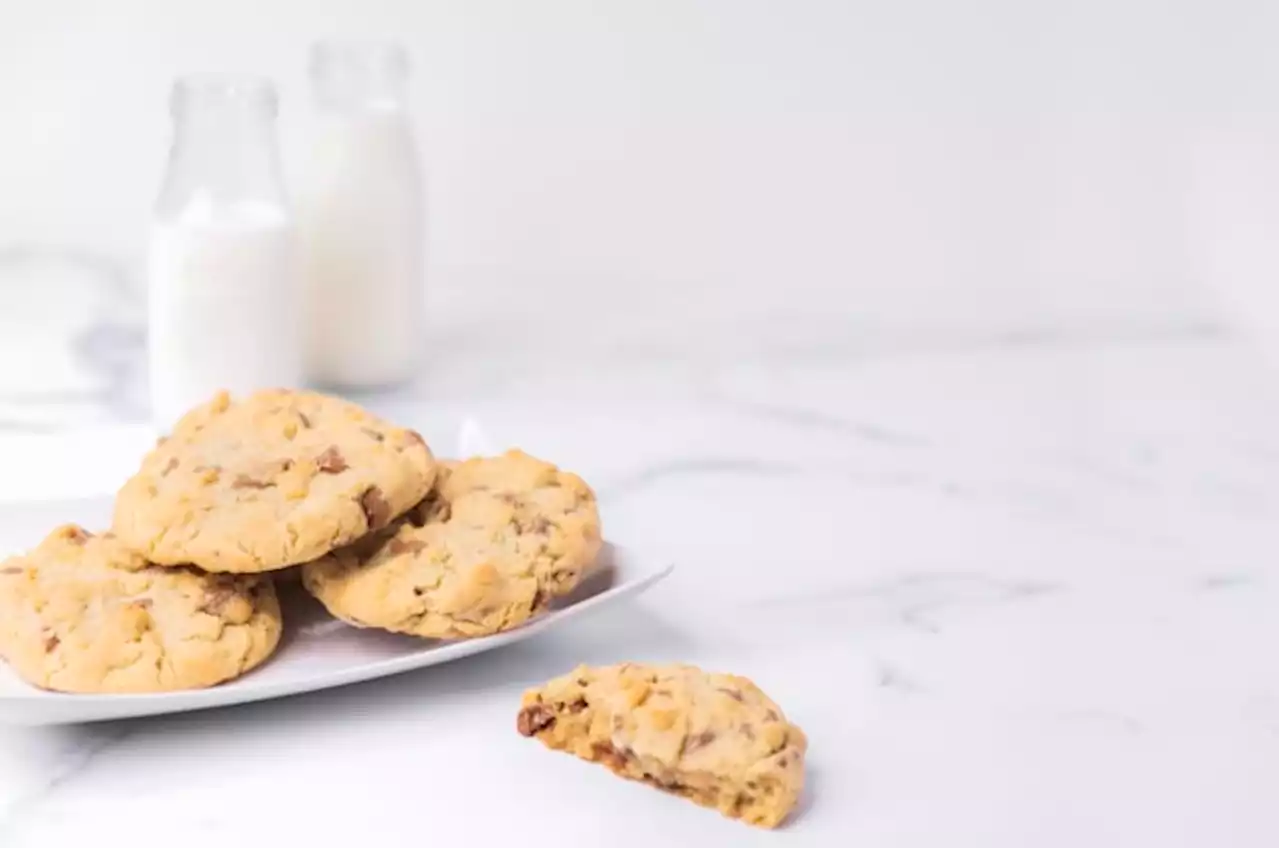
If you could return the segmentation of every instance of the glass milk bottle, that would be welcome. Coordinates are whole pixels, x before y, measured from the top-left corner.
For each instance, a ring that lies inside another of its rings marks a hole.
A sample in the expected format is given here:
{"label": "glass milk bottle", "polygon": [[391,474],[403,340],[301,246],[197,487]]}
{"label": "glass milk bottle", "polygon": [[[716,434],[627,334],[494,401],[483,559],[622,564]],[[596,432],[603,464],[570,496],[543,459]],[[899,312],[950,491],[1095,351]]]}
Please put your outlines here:
{"label": "glass milk bottle", "polygon": [[405,51],[395,44],[326,42],[312,48],[310,69],[318,122],[298,195],[306,311],[304,326],[305,370],[312,382],[353,389],[386,387],[412,379],[419,367],[424,339],[424,304],[423,259],[425,230],[423,180],[415,136],[406,105],[409,68]]}
{"label": "glass milk bottle", "polygon": [[164,432],[189,408],[208,399],[221,388],[240,395],[261,388],[298,386],[302,377],[293,229],[280,174],[274,124],[278,100],[270,82],[254,79],[208,76],[183,78],[175,83],[171,99],[174,134],[167,170],[154,214],[149,253],[148,331],[151,402],[155,424]]}

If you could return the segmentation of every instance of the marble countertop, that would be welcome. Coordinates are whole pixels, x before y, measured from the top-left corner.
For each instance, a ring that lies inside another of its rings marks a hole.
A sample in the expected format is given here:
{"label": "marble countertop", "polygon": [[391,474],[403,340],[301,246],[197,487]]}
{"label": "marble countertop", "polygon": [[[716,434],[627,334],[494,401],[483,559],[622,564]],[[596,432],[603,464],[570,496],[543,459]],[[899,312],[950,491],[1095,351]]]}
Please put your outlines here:
{"label": "marble countertop", "polygon": [[[493,654],[339,690],[208,712],[76,727],[0,729],[0,845],[16,848],[120,842],[136,848],[240,844],[397,845],[759,844],[903,846],[1274,846],[1277,840],[1277,382],[1273,366],[1227,334],[1191,330],[1166,334],[1000,337],[974,343],[900,346],[882,354],[818,343],[750,356],[702,351],[667,357],[633,349],[592,358],[486,358],[471,350],[436,368],[422,399],[376,399],[386,411],[434,432],[471,414],[495,435],[579,471],[597,486],[610,539],[675,559],[677,574],[634,603]],[[521,689],[580,663],[627,660],[687,661],[753,677],[810,736],[809,787],[796,819],[778,834],[755,830],[521,739],[513,726]],[[124,405],[106,399],[93,428],[47,432],[41,415],[15,416],[0,437],[0,500],[110,492],[150,437]]]}

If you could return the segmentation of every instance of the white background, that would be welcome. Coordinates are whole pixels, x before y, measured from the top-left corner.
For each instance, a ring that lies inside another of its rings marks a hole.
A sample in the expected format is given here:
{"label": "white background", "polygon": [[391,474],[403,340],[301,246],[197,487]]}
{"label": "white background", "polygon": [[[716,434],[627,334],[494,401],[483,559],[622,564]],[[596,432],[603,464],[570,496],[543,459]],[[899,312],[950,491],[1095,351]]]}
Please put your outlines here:
{"label": "white background", "polygon": [[1240,324],[1274,356],[1277,276],[1276,4],[1272,2],[946,2],[683,2],[319,0],[315,2],[4,2],[0,47],[0,249],[17,244],[75,245],[113,255],[136,275],[168,141],[167,88],[174,74],[204,69],[270,74],[283,91],[282,139],[289,163],[306,143],[305,45],[321,35],[395,35],[410,44],[416,71],[415,105],[431,175],[431,302],[445,337],[465,339],[467,328],[505,321],[508,343],[552,332],[589,344],[727,347],[746,334],[801,345],[818,329],[878,341],[884,334],[965,337],[986,332],[1193,332]]}

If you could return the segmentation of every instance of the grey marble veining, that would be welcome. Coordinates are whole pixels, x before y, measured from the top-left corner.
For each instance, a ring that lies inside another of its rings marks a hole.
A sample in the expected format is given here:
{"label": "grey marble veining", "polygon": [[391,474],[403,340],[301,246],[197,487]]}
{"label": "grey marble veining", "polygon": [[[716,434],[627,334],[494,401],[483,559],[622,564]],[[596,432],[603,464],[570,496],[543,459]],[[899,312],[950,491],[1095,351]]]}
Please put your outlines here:
{"label": "grey marble veining", "polygon": [[[733,341],[745,354],[694,345],[654,356],[599,345],[569,356],[558,339],[505,351],[497,336],[474,339],[467,353],[440,344],[428,376],[412,393],[372,399],[380,409],[432,432],[471,415],[493,433],[580,471],[597,486],[610,539],[673,557],[678,573],[633,606],[498,653],[391,680],[229,710],[79,728],[0,731],[0,844],[15,847],[86,844],[104,833],[129,835],[130,845],[218,845],[245,838],[331,844],[418,844],[415,840],[581,844],[606,830],[618,846],[646,844],[639,821],[673,844],[770,844],[775,839],[521,741],[511,727],[521,687],[580,661],[683,660],[753,676],[811,736],[810,793],[786,837],[799,844],[1049,846],[1130,844],[1266,846],[1276,842],[1277,401],[1275,371],[1225,331],[1192,326],[1155,332],[1003,332],[967,341],[906,341],[871,352],[837,333],[789,349],[778,337]],[[106,464],[81,468],[87,491],[107,491]]]}

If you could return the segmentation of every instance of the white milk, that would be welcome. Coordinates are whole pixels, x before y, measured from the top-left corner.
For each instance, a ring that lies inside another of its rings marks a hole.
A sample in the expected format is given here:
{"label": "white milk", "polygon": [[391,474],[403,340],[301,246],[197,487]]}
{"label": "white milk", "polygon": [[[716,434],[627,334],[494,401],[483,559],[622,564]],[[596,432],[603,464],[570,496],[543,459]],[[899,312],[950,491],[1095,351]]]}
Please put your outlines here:
{"label": "white milk", "polygon": [[154,423],[164,432],[190,407],[208,400],[221,388],[241,395],[260,388],[296,386],[302,381],[296,261],[287,201],[280,180],[274,133],[277,98],[268,80],[200,74],[175,81],[170,103],[175,128],[168,166],[155,209],[150,245],[148,283],[150,388]]}
{"label": "white milk", "polygon": [[283,208],[267,203],[212,204],[197,197],[176,218],[156,220],[152,228],[149,259],[149,351],[153,418],[163,431],[192,406],[204,402],[222,388],[238,395],[262,388],[297,386],[301,380],[294,241],[289,219]]}
{"label": "white milk", "polygon": [[424,343],[423,258],[425,229],[422,179],[413,132],[407,117],[400,109],[367,109],[325,114],[319,124],[308,169],[296,193],[306,310],[304,324],[305,369],[309,379],[318,383],[352,387],[387,386],[412,379],[419,365]]}

